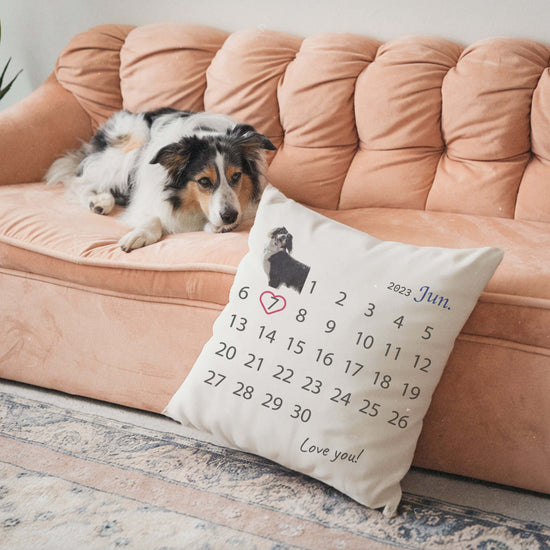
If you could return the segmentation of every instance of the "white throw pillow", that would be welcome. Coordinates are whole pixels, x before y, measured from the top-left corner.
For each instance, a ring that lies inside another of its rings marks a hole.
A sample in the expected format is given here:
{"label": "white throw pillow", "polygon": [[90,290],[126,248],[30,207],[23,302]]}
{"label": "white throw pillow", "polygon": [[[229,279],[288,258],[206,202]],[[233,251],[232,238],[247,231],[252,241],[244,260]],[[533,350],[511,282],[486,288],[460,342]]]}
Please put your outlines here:
{"label": "white throw pillow", "polygon": [[270,186],[265,190],[249,239],[250,251],[240,263],[227,305],[214,324],[213,333],[192,370],[164,411],[168,416],[215,435],[231,446],[266,457],[331,485],[361,503],[372,508],[384,507],[385,515],[394,515],[401,498],[400,482],[410,467],[426,411],[456,338],[503,255],[497,248],[447,249],[385,242],[329,219],[298,204]]}

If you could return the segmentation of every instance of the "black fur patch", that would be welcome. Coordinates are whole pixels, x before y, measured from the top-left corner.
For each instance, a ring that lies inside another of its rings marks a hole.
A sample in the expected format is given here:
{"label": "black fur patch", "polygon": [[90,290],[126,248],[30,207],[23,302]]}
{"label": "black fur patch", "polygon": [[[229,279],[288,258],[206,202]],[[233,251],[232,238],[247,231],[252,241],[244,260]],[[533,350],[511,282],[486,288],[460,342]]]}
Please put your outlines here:
{"label": "black fur patch", "polygon": [[101,127],[97,132],[92,138],[90,142],[93,148],[94,152],[100,152],[105,150],[109,144],[107,138],[106,133]]}
{"label": "black fur patch", "polygon": [[310,267],[296,260],[283,249],[268,258],[270,264],[269,279],[268,285],[278,289],[283,284],[289,288],[293,288],[300,294],[310,271]]}
{"label": "black fur patch", "polygon": [[183,111],[167,107],[165,107],[150,111],[144,113],[144,119],[148,126],[151,127],[155,119],[159,118],[161,116],[171,114],[179,114],[182,118],[190,116],[194,112],[190,111]]}
{"label": "black fur patch", "polygon": [[131,191],[130,187],[123,191],[117,188],[110,188],[110,192],[114,199],[116,204],[120,206],[124,207],[128,206],[130,199]]}
{"label": "black fur patch", "polygon": [[173,193],[166,199],[172,206],[174,210],[180,209],[182,205],[182,201],[179,195]]}

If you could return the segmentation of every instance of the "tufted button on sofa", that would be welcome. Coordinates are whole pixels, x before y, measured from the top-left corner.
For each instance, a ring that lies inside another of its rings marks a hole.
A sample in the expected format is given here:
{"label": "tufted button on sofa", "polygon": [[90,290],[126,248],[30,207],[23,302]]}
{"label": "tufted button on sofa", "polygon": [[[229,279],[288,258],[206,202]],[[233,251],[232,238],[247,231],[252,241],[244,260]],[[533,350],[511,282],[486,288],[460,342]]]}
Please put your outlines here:
{"label": "tufted button on sofa", "polygon": [[152,411],[162,411],[191,368],[227,298],[237,266],[247,250],[248,223],[229,234],[192,233],[168,236],[155,244],[125,255],[116,244],[127,229],[115,215],[101,217],[67,201],[61,188],[45,188],[43,174],[57,156],[85,140],[117,109],[140,111],[164,106],[226,113],[255,126],[278,146],[269,158],[269,181],[286,195],[334,219],[383,239],[422,245],[453,247],[497,246],[505,251],[504,258],[458,339],[425,420],[414,465],[550,493],[550,157],[550,47],[521,39],[488,39],[466,48],[434,37],[407,37],[383,44],[366,37],[347,34],[321,34],[303,38],[260,29],[228,33],[210,28],[177,23],[139,27],[103,25],[76,36],[60,54],[54,73],[29,97],[0,114],[0,377]]}

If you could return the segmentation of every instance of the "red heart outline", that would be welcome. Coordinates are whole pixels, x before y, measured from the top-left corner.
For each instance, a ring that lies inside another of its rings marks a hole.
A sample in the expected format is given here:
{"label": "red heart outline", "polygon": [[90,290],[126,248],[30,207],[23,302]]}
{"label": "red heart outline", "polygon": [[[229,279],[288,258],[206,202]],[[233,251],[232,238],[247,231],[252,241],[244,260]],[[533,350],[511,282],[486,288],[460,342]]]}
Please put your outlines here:
{"label": "red heart outline", "polygon": [[[284,310],[287,304],[286,300],[283,296],[279,295],[276,295],[272,292],[268,290],[262,293],[259,298],[260,302],[265,313],[269,315]],[[281,299],[283,303],[282,307],[268,311],[264,302],[263,298],[265,295],[269,295],[277,299]]]}

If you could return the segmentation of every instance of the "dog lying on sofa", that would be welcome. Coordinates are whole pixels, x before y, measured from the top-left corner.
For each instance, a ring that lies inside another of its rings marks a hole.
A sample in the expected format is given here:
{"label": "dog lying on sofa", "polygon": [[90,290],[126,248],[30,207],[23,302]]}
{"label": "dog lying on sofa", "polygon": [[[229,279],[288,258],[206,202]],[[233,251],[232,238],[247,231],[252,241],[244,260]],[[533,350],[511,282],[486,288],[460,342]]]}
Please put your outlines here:
{"label": "dog lying on sofa", "polygon": [[245,219],[253,216],[265,184],[265,150],[276,150],[270,140],[249,125],[242,124],[230,117],[213,113],[196,113],[168,108],[134,114],[124,110],[116,113],[100,128],[90,141],[76,151],[68,153],[53,163],[46,176],[48,184],[63,183],[71,196],[94,212],[105,215],[110,213],[116,204],[126,207],[122,219],[133,229],[118,242],[125,252],[157,242],[163,234],[202,230],[218,233],[232,231]]}

